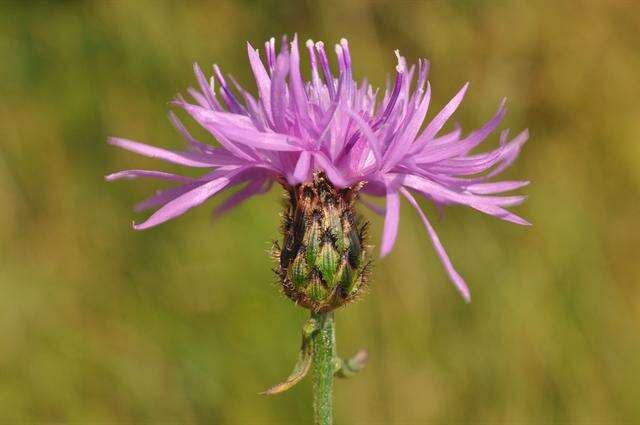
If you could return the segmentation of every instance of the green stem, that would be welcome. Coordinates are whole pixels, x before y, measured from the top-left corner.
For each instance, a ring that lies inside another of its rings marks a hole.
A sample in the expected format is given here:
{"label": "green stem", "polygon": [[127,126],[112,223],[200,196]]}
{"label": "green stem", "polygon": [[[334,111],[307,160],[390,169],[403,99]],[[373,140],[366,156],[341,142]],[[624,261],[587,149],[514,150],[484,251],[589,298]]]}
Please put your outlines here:
{"label": "green stem", "polygon": [[312,358],[314,406],[314,420],[316,425],[332,425],[332,396],[333,378],[335,370],[334,359],[336,358],[334,312],[328,312],[326,313],[312,313],[312,319],[316,320],[320,329],[312,335],[313,358]]}

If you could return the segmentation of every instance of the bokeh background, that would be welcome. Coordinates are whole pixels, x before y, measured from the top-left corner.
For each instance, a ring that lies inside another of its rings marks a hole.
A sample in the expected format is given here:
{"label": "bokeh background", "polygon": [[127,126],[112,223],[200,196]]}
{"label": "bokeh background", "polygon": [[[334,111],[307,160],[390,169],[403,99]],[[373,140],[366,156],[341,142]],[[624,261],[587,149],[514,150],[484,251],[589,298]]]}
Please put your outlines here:
{"label": "bokeh background", "polygon": [[[395,252],[375,265],[371,291],[362,301],[337,314],[339,351],[345,356],[364,346],[371,351],[370,363],[360,377],[336,383],[337,423],[640,423],[640,7],[636,1],[324,1],[320,2],[232,1],[204,2],[20,1],[0,1],[0,423],[308,423],[311,418],[309,381],[280,396],[266,398],[256,394],[287,375],[296,359],[300,327],[307,315],[277,293],[267,251],[278,230],[280,190],[250,201],[214,223],[207,207],[201,207],[174,221],[145,232],[131,231],[132,205],[151,193],[158,183],[140,182],[105,183],[102,176],[115,170],[163,165],[106,145],[109,134],[176,148],[183,143],[167,121],[168,100],[194,83],[191,66],[195,60],[206,68],[216,61],[248,86],[252,86],[244,42],[260,45],[267,37],[294,33],[331,43],[349,37],[356,75],[380,84],[395,64],[393,49],[398,48],[412,61],[421,56],[432,59],[433,113],[468,79],[472,87],[456,118],[466,130],[484,121],[505,95],[510,109],[503,126],[531,129],[531,139],[507,178],[530,178],[529,200],[517,211],[535,224],[526,229],[462,208],[448,208],[436,227],[452,259],[473,290],[473,303],[466,305],[451,286],[415,213],[405,206]],[[374,241],[380,236],[381,219],[370,216]]]}

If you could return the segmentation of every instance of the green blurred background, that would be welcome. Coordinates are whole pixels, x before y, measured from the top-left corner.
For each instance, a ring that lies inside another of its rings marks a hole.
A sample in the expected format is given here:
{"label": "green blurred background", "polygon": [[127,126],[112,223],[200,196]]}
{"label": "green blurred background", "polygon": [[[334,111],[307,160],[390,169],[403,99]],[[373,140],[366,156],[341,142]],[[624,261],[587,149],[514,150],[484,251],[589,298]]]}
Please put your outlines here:
{"label": "green blurred background", "polygon": [[[205,67],[217,62],[251,88],[244,41],[260,45],[269,37],[294,32],[330,43],[348,37],[357,75],[380,85],[395,63],[392,49],[399,48],[411,62],[424,55],[432,60],[433,109],[444,104],[467,79],[472,87],[456,118],[468,130],[491,115],[503,95],[510,99],[505,125],[516,131],[528,127],[533,136],[507,178],[530,178],[529,200],[516,210],[535,225],[526,229],[462,208],[450,208],[435,225],[452,259],[473,290],[473,302],[466,306],[450,284],[416,214],[404,205],[396,250],[374,266],[372,290],[362,301],[337,314],[339,349],[344,356],[363,346],[371,351],[370,363],[360,377],[335,384],[337,423],[640,423],[640,8],[636,1],[399,1],[286,2],[266,1],[175,2],[151,1],[0,1],[0,422],[131,423],[303,423],[311,421],[309,381],[280,396],[266,398],[256,394],[287,375],[296,358],[301,324],[307,315],[277,293],[267,250],[277,236],[280,190],[253,200],[214,223],[208,215],[218,199],[158,228],[143,232],[131,231],[132,205],[158,187],[156,182],[104,183],[103,175],[124,168],[169,167],[106,145],[108,134],[175,148],[183,144],[166,119],[167,101],[194,83],[191,66],[196,60]],[[382,220],[370,216],[376,244]]]}

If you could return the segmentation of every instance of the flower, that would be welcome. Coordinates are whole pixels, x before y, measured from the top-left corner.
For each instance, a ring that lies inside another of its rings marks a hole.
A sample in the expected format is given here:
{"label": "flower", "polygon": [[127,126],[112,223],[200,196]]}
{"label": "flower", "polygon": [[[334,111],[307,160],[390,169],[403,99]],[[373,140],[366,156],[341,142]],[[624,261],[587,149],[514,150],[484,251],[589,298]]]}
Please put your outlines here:
{"label": "flower", "polygon": [[127,170],[108,175],[107,180],[144,177],[177,182],[177,186],[162,190],[138,205],[137,210],[159,207],[147,220],[133,227],[138,230],[150,228],[176,217],[221,192],[240,185],[245,185],[216,208],[215,213],[220,214],[254,195],[265,193],[276,180],[288,189],[311,180],[321,171],[336,188],[358,187],[362,194],[385,198],[385,207],[381,208],[364,199],[359,202],[385,217],[380,253],[382,257],[390,252],[396,240],[401,196],[417,211],[450,278],[466,300],[471,299],[467,285],[454,268],[432,225],[415,198],[417,194],[437,205],[460,204],[513,223],[524,225],[530,224],[505,208],[523,203],[525,196],[507,196],[503,194],[527,185],[528,181],[488,181],[513,163],[528,137],[527,129],[510,140],[507,129],[501,133],[498,147],[485,153],[471,153],[500,123],[505,113],[504,100],[494,116],[481,127],[463,136],[459,126],[442,135],[441,130],[460,104],[468,88],[468,83],[423,127],[430,101],[431,87],[427,79],[429,62],[421,58],[416,66],[407,67],[405,58],[396,51],[395,81],[381,93],[365,80],[358,84],[352,75],[352,64],[347,39],[334,46],[339,69],[337,77],[333,75],[323,42],[306,41],[312,77],[305,82],[300,69],[300,52],[296,36],[291,44],[284,37],[278,53],[273,38],[264,44],[266,64],[260,59],[258,50],[247,44],[249,63],[257,84],[257,98],[239,85],[232,76],[225,77],[217,65],[213,65],[213,77],[208,81],[198,65],[193,65],[200,90],[189,88],[193,102],[179,96],[171,103],[183,109],[218,141],[220,146],[203,143],[192,136],[173,112],[169,119],[190,145],[187,150],[177,151],[154,147],[126,139],[110,138],[109,143],[142,155],[185,166],[206,169],[206,173],[196,178],[149,170]]}

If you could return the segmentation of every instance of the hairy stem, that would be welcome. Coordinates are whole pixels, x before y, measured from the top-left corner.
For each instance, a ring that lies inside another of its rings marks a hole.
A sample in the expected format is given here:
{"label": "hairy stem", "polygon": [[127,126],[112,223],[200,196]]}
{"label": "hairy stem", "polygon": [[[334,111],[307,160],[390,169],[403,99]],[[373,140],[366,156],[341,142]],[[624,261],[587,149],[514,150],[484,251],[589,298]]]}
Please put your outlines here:
{"label": "hairy stem", "polygon": [[316,425],[328,425],[332,424],[332,400],[333,378],[335,370],[334,361],[336,357],[335,338],[335,330],[334,315],[332,311],[325,313],[312,313],[312,318],[317,321],[319,329],[312,335],[312,347],[313,351],[312,366],[313,373],[314,419]]}

